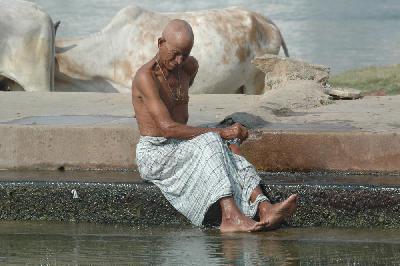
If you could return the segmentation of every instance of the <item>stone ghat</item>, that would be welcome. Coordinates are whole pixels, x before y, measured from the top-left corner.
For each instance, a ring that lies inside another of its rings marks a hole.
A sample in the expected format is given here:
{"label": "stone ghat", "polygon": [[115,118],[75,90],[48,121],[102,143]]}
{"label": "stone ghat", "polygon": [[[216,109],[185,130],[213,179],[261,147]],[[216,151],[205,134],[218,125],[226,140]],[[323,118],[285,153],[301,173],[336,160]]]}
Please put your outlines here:
{"label": "stone ghat", "polygon": [[[189,107],[190,118],[189,125],[200,126],[216,126],[220,121],[239,122],[250,128],[250,137],[242,146],[245,157],[259,169],[270,171],[304,171],[327,170],[356,171],[400,171],[400,125],[398,121],[399,116],[400,96],[366,97],[362,100],[346,101],[339,101],[317,107],[309,108],[305,105],[298,109],[293,103],[286,105],[294,89],[288,88],[283,97],[278,95],[279,89],[275,90],[272,98],[266,95],[192,95]],[[0,169],[135,169],[135,148],[140,136],[133,113],[130,94],[81,93],[52,93],[2,92],[0,96]],[[299,91],[307,91],[308,85]]]}
{"label": "stone ghat", "polygon": [[[66,171],[62,172],[47,171],[25,172],[0,171],[0,220],[34,220],[109,223],[119,223],[135,225],[161,225],[184,224],[189,223],[183,216],[176,212],[164,198],[158,188],[139,179],[137,172]],[[262,173],[263,188],[273,203],[279,201],[296,192],[300,197],[299,208],[292,220],[287,225],[297,227],[309,227],[313,226],[330,227],[360,227],[400,228],[399,212],[400,208],[400,180],[398,174],[383,175],[375,174],[363,175],[359,174],[337,173],[329,172],[325,173]]]}

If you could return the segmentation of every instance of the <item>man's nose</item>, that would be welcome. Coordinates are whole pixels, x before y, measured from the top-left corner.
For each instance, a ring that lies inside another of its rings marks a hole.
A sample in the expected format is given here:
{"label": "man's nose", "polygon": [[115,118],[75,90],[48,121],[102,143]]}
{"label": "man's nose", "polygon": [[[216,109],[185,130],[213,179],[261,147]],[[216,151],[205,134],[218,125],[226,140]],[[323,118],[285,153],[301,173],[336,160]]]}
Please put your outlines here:
{"label": "man's nose", "polygon": [[183,59],[184,59],[182,55],[177,55],[179,56],[176,56],[175,60],[179,66],[183,61]]}

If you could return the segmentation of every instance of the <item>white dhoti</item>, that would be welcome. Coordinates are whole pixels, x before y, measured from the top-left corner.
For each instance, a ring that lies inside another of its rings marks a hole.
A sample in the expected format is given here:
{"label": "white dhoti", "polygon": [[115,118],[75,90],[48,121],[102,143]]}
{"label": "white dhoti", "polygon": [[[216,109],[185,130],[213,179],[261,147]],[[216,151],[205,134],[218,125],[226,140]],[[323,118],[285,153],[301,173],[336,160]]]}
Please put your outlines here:
{"label": "white dhoti", "polygon": [[202,225],[206,213],[210,206],[223,197],[232,196],[240,210],[247,216],[253,218],[257,211],[259,198],[252,203],[249,198],[252,192],[261,181],[255,169],[244,157],[233,154],[217,133],[206,133],[189,140],[171,139],[160,137],[142,136],[136,148],[136,156],[138,168],[142,178],[155,184],[171,204],[194,224],[198,226]]}

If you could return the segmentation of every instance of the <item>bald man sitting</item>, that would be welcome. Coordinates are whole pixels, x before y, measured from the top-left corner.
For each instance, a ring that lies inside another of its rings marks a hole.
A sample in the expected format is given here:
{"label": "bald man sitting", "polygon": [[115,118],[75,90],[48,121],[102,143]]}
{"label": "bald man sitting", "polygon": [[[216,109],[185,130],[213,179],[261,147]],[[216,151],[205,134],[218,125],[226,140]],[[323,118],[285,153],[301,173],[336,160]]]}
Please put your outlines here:
{"label": "bald man sitting", "polygon": [[[158,54],[136,72],[132,85],[132,100],[141,136],[136,149],[137,164],[142,178],[151,182],[158,186],[168,201],[194,224],[198,226],[202,225],[211,206],[220,205],[221,222],[220,227],[221,232],[242,232],[276,228],[285,219],[293,214],[297,206],[297,195],[292,195],[282,203],[271,204],[263,193],[259,185],[260,179],[255,169],[246,159],[241,156],[235,142],[244,141],[248,136],[248,130],[239,124],[226,128],[206,128],[187,126],[188,117],[189,87],[193,84],[198,68],[197,60],[190,55],[194,40],[191,26],[184,20],[173,20],[167,24],[158,41]],[[233,153],[229,146],[237,148]],[[254,217],[260,217],[257,222]]]}

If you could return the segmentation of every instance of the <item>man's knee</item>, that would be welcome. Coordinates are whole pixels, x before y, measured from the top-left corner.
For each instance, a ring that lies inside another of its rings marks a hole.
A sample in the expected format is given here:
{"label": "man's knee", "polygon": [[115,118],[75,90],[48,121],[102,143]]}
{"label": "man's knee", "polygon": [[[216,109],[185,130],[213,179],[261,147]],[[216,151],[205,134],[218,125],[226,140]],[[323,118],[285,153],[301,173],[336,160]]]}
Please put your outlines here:
{"label": "man's knee", "polygon": [[205,134],[204,133],[203,146],[209,146],[213,148],[215,148],[218,146],[222,146],[223,142],[223,141],[219,134],[215,132],[209,132]]}
{"label": "man's knee", "polygon": [[209,132],[201,135],[200,135],[194,139],[193,140],[198,148],[204,151],[205,150],[211,150],[213,151],[222,149],[223,142],[221,137],[220,137],[218,133],[214,132]]}

